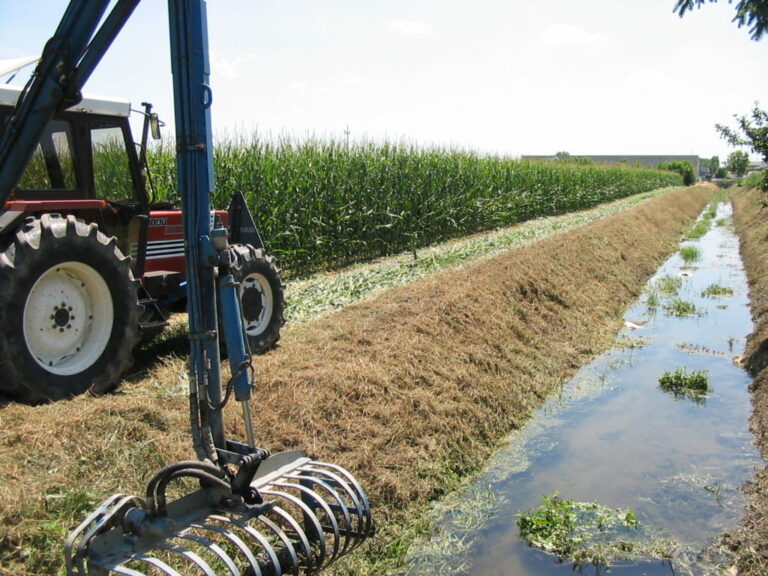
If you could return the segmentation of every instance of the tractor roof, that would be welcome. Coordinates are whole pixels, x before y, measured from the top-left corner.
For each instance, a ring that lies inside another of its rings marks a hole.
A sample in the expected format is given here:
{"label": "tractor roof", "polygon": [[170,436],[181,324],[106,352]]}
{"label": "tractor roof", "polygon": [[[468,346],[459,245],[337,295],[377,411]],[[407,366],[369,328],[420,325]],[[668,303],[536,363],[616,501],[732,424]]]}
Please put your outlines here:
{"label": "tractor roof", "polygon": [[[68,111],[124,117],[128,117],[130,113],[130,102],[124,99],[120,99],[100,97],[90,97],[84,96],[81,102],[67,109]],[[0,106],[15,106],[22,91],[22,87],[9,85],[0,85]]]}

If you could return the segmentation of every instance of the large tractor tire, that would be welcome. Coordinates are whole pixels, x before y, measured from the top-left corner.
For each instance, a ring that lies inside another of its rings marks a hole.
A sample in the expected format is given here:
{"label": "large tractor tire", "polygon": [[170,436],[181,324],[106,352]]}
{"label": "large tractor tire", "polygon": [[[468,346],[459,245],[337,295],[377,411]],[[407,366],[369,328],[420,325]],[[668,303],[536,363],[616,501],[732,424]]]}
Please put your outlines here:
{"label": "large tractor tire", "polygon": [[230,247],[232,259],[232,270],[235,280],[238,284],[238,291],[243,317],[244,327],[251,353],[260,354],[272,349],[280,338],[280,330],[284,322],[283,316],[284,308],[284,295],[280,272],[273,259],[261,249],[257,249],[250,245],[235,244]]}
{"label": "large tractor tire", "polygon": [[116,388],[122,375],[132,362],[132,351],[140,339],[139,322],[138,285],[129,268],[129,260],[117,248],[116,240],[101,233],[96,224],[88,224],[70,215],[47,214],[39,218],[28,218],[0,255],[0,391],[32,403],[63,399],[86,392],[103,393]]}

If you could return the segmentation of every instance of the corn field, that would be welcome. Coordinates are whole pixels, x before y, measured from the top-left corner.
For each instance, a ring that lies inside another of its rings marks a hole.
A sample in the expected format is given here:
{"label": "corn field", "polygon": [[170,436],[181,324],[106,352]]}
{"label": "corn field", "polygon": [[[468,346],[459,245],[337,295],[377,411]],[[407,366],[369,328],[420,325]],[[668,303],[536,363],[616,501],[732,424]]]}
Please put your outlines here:
{"label": "corn field", "polygon": [[[270,252],[290,274],[301,274],[410,250],[446,240],[535,218],[591,207],[601,203],[661,187],[682,184],[680,174],[643,168],[515,160],[450,149],[423,149],[406,144],[364,142],[351,144],[313,139],[301,142],[288,139],[267,142],[256,137],[249,139],[228,139],[218,143],[215,153],[217,188],[213,202],[216,207],[226,207],[232,191],[242,190]],[[168,199],[175,188],[175,159],[167,146],[149,153],[157,199]]]}

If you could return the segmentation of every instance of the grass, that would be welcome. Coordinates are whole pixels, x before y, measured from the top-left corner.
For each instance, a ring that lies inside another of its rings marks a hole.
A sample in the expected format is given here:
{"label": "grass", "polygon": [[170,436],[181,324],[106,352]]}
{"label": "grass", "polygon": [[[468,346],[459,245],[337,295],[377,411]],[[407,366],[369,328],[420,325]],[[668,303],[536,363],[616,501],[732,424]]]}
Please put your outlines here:
{"label": "grass", "polygon": [[350,304],[372,296],[381,291],[413,281],[440,270],[455,268],[472,261],[497,255],[513,248],[519,247],[569,229],[595,221],[671,191],[667,188],[626,198],[576,213],[537,219],[510,227],[484,233],[419,250],[415,258],[411,252],[338,271],[316,275],[311,278],[288,281],[286,289],[287,306],[285,315],[288,322],[300,322],[309,320],[325,312],[341,308]]}
{"label": "grass", "polygon": [[680,254],[686,266],[689,266],[701,259],[701,253],[698,247],[693,245],[687,245],[680,248]]}
{"label": "grass", "polygon": [[670,275],[666,275],[658,278],[655,284],[656,289],[661,293],[667,295],[677,295],[682,285],[682,278]]}
{"label": "grass", "polygon": [[[379,576],[401,562],[412,540],[426,525],[420,514],[435,500],[456,486],[456,479],[477,471],[510,430],[521,428],[536,407],[581,365],[609,346],[618,315],[636,295],[642,281],[635,271],[656,269],[674,246],[682,223],[694,218],[704,201],[704,191],[683,191],[653,200],[589,226],[580,227],[464,269],[426,279],[306,325],[289,326],[279,348],[253,360],[259,376],[257,398],[260,405],[256,442],[275,451],[302,446],[312,456],[342,465],[356,475],[369,494],[380,529],[371,543],[330,570],[333,575]],[[36,551],[50,560],[32,565],[18,551],[37,546],[32,539],[51,517],[41,504],[46,495],[86,486],[101,498],[114,492],[140,494],[147,479],[163,464],[191,457],[188,404],[183,395],[184,358],[136,366],[145,372],[114,394],[33,407],[3,405],[0,435],[0,494],[5,505],[0,512],[0,565],[17,575],[56,574],[61,565],[61,542],[45,539],[46,550]],[[237,405],[230,403],[227,417],[229,437],[240,439],[245,436]],[[549,293],[561,296],[561,303],[543,297]],[[547,362],[541,362],[541,350],[547,351]]]}
{"label": "grass", "polygon": [[690,372],[684,367],[679,367],[672,371],[667,371],[658,379],[659,387],[664,391],[672,394],[678,398],[687,397],[695,401],[703,399],[711,390],[708,373],[705,371],[699,370]]}
{"label": "grass", "polygon": [[697,316],[701,314],[701,313],[693,303],[676,297],[664,305],[664,309],[669,315],[678,317]]}
{"label": "grass", "polygon": [[702,297],[708,297],[715,298],[713,297],[732,296],[735,292],[729,287],[724,286],[717,284],[711,284],[704,289],[701,293]]}
{"label": "grass", "polygon": [[541,496],[543,503],[536,509],[523,512],[517,523],[520,530],[520,536],[531,545],[557,556],[560,560],[572,562],[576,570],[585,565],[607,566],[616,561],[665,555],[663,543],[656,542],[652,543],[640,529],[636,514],[630,509],[616,509],[594,502],[579,502],[564,498],[556,492],[549,496]]}

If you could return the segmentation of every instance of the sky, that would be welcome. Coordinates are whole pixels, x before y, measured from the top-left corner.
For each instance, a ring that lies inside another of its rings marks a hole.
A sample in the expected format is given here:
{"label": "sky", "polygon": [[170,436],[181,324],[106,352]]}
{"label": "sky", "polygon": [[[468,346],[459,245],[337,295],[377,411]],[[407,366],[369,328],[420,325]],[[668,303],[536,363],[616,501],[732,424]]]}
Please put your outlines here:
{"label": "sky", "polygon": [[[715,123],[735,126],[734,114],[748,114],[756,101],[768,108],[768,38],[755,42],[732,21],[735,8],[724,0],[679,17],[672,12],[676,0],[462,0],[208,0],[214,135],[218,137],[309,137],[404,141],[424,146],[458,147],[483,153],[514,156],[565,153],[576,155],[690,154],[724,159],[734,150],[715,132]],[[83,91],[90,94],[126,97],[136,106],[148,100],[172,128],[173,112],[166,1],[143,0]],[[68,3],[63,0],[0,0],[0,60],[38,54],[56,27]],[[13,82],[23,83],[23,72]]]}

